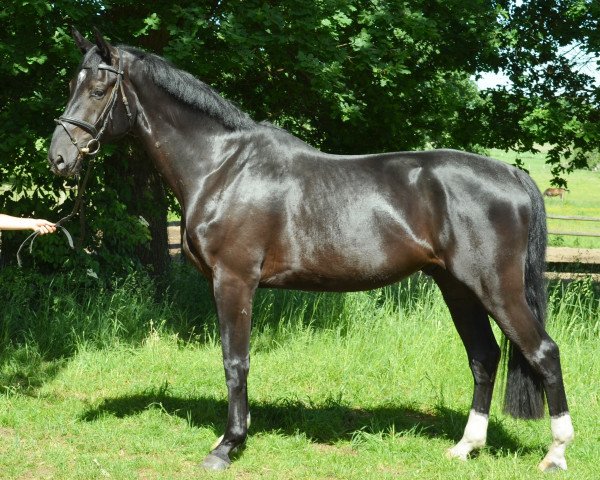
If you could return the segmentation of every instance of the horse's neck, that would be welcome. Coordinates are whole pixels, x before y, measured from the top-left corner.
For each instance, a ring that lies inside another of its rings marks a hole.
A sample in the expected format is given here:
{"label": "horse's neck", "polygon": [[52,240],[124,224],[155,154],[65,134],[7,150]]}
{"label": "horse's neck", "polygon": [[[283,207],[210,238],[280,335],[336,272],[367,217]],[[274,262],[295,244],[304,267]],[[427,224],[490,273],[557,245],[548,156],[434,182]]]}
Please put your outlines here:
{"label": "horse's neck", "polygon": [[180,103],[155,86],[145,87],[138,91],[139,108],[136,133],[141,140],[146,152],[152,159],[156,167],[183,206],[191,201],[189,197],[190,185],[197,184],[212,171],[216,168],[220,161],[220,148],[216,148],[221,138],[227,135],[227,129],[217,121]]}

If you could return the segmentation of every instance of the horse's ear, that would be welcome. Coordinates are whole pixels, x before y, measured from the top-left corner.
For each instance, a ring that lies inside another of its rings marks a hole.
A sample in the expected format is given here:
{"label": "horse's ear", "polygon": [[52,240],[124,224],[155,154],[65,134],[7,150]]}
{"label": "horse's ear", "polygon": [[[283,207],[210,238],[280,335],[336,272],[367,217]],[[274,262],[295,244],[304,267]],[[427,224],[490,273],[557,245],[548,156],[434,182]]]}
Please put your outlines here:
{"label": "horse's ear", "polygon": [[78,32],[76,28],[72,27],[71,31],[73,39],[80,50],[83,54],[87,53],[94,45],[93,43],[89,41]]}
{"label": "horse's ear", "polygon": [[93,29],[95,36],[96,41],[96,45],[98,48],[101,57],[107,64],[111,65],[111,53],[110,55],[111,48],[108,42],[104,38],[97,28],[95,26]]}

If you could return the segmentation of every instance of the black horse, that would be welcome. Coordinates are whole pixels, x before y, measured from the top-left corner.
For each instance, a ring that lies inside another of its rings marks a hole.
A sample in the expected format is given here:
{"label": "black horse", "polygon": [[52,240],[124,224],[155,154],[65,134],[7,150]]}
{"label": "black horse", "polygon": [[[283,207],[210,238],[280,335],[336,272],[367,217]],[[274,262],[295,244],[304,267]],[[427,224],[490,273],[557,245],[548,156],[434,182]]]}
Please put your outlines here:
{"label": "black horse", "polygon": [[229,404],[226,432],[202,464],[209,469],[225,469],[230,463],[230,452],[246,440],[249,418],[247,390],[252,303],[256,288],[267,287],[330,291],[366,290],[392,283],[420,270],[431,276],[440,288],[466,350],[475,382],[472,408],[463,438],[447,455],[463,459],[485,443],[490,404],[500,353],[487,316],[492,317],[510,342],[505,411],[522,419],[543,417],[543,396],[545,392],[551,417],[553,443],[539,467],[543,470],[566,468],[565,449],[574,435],[564,390],[558,347],[545,331],[546,292],[543,276],[546,242],[545,212],[541,194],[530,177],[520,170],[484,157],[451,150],[348,156],[323,154],[279,127],[256,122],[203,83],[157,56],[127,46],[111,47],[97,31],[95,45],[73,31],[74,40],[84,55],[78,74],[70,83],[70,98],[52,138],[49,157],[54,172],[66,176],[78,172],[85,156],[98,152],[100,141],[109,142],[130,132],[137,136],[182,205],[183,252],[211,283],[218,315]]}

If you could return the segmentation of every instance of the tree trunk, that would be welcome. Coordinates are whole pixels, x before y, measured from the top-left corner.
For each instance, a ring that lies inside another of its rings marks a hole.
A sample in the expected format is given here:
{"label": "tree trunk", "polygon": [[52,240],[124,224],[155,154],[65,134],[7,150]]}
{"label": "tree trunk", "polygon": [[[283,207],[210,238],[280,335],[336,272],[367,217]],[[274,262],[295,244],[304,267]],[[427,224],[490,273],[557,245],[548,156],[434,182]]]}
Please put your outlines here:
{"label": "tree trunk", "polygon": [[142,264],[148,267],[152,276],[159,277],[165,273],[170,263],[167,229],[168,201],[164,184],[158,172],[143,150],[136,145],[129,145],[118,149],[115,153],[106,159],[107,171],[106,181],[111,184],[119,193],[119,198],[126,206],[128,214],[138,217],[147,222],[151,237],[150,244],[137,246],[135,253]]}

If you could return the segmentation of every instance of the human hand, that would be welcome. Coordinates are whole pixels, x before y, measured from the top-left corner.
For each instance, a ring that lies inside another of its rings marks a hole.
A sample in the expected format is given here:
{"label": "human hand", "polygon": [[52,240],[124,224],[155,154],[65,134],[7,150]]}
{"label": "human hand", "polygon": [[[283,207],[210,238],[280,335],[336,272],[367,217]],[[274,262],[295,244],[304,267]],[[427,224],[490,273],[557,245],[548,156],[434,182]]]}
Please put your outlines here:
{"label": "human hand", "polygon": [[42,235],[50,233],[54,233],[56,231],[56,227],[54,223],[48,221],[43,219],[32,219],[32,229]]}

